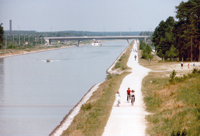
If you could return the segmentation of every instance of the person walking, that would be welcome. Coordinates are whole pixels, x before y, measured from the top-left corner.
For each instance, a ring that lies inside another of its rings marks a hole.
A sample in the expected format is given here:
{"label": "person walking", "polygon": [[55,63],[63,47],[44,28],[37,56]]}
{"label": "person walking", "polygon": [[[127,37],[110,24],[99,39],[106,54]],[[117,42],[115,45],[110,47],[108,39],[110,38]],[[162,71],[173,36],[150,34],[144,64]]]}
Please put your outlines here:
{"label": "person walking", "polygon": [[129,102],[130,96],[130,92],[131,92],[130,88],[128,88],[127,93],[127,102]]}
{"label": "person walking", "polygon": [[117,106],[119,107],[120,101],[120,96],[119,91],[115,94]]}
{"label": "person walking", "polygon": [[133,89],[130,93],[131,99],[131,104],[134,105],[135,99],[135,91]]}
{"label": "person walking", "polygon": [[181,67],[183,70],[183,62],[181,62]]}
{"label": "person walking", "polygon": [[190,64],[188,62],[188,68],[190,68]]}
{"label": "person walking", "polygon": [[135,54],[135,61],[137,57]]}

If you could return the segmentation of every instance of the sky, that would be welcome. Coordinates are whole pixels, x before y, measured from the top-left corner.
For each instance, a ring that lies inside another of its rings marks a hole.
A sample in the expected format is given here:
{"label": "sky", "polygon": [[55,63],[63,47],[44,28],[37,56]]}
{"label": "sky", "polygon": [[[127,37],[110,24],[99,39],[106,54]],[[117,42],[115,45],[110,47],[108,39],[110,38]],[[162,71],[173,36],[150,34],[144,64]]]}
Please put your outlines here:
{"label": "sky", "polygon": [[159,24],[162,20],[166,21],[169,16],[176,17],[176,11],[175,6],[178,6],[182,1],[185,2],[189,0],[0,0],[0,23],[3,23],[4,30],[9,30],[9,20],[12,20],[12,30],[34,30],[39,32],[64,31],[70,30],[81,31],[100,31],[104,32],[117,31],[153,31]]}

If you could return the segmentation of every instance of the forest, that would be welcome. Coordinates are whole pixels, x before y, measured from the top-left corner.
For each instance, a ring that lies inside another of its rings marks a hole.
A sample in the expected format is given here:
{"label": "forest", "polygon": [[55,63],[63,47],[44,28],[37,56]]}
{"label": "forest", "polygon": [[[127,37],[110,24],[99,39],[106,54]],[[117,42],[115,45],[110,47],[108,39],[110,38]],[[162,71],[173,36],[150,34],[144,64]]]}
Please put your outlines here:
{"label": "forest", "polygon": [[179,61],[200,61],[200,0],[189,0],[186,2],[181,2],[176,8],[176,20],[172,17],[168,17],[165,22],[162,20],[157,27],[156,27],[152,36],[152,43],[155,47],[158,56],[165,60],[175,58],[179,58]]}

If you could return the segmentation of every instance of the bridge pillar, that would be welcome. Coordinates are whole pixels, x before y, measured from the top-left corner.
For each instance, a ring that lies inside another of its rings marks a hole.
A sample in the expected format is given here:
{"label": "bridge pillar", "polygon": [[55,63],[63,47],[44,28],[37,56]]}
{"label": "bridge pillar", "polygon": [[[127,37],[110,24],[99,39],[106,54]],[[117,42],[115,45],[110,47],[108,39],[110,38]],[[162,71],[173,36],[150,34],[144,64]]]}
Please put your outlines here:
{"label": "bridge pillar", "polygon": [[51,40],[49,39],[45,39],[45,45],[51,45]]}
{"label": "bridge pillar", "polygon": [[45,39],[45,45],[49,45],[49,39]]}
{"label": "bridge pillar", "polygon": [[78,40],[78,42],[77,46],[79,47],[80,40]]}
{"label": "bridge pillar", "polygon": [[130,46],[129,40],[128,38],[127,41]]}

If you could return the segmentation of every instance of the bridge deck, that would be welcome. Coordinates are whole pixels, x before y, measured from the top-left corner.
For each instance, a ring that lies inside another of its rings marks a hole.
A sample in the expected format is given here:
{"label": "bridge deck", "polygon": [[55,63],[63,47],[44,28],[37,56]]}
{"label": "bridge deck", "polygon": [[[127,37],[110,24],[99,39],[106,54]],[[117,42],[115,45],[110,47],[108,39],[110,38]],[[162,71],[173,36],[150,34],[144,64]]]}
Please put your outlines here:
{"label": "bridge deck", "polygon": [[44,37],[45,41],[49,44],[51,44],[51,40],[78,40],[78,44],[80,40],[84,40],[99,39],[128,39],[126,40],[131,39],[136,39],[143,38],[145,39],[150,36],[82,36],[80,37]]}
{"label": "bridge deck", "polygon": [[142,38],[146,38],[150,36],[82,36],[80,37],[44,37],[45,40],[80,40],[95,39],[133,39]]}

